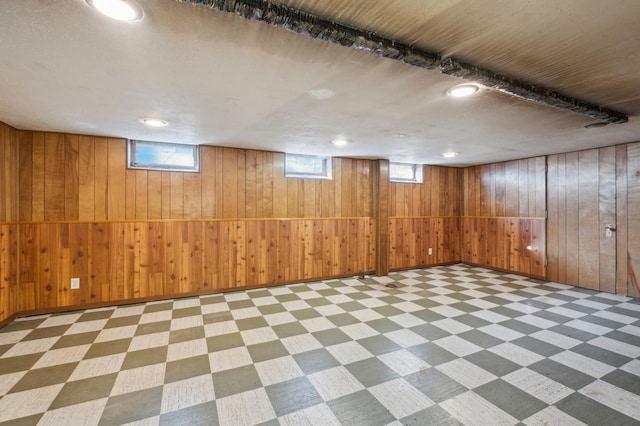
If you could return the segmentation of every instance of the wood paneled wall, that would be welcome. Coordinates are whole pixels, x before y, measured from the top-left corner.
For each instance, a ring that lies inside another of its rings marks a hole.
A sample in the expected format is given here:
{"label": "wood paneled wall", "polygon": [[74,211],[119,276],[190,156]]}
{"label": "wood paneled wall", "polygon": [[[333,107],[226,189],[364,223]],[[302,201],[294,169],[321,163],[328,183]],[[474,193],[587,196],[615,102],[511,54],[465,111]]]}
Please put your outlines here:
{"label": "wood paneled wall", "polygon": [[40,132],[20,132],[20,171],[21,193],[19,209],[21,221],[79,220],[86,221],[162,219],[245,218],[373,217],[372,180],[373,161],[334,158],[333,180],[289,179],[284,177],[284,154],[280,153],[205,146],[201,146],[201,173],[192,173],[128,170],[126,166],[126,140]]}
{"label": "wood paneled wall", "polygon": [[[640,267],[640,143],[636,143],[549,156],[548,189],[549,218],[548,233],[549,279],[560,282],[601,291],[640,296],[640,289],[637,278]],[[607,224],[618,230],[609,237],[606,231]]]}
{"label": "wood paneled wall", "polygon": [[[19,207],[21,249],[19,274],[21,281],[20,310],[30,312],[91,304],[175,296],[238,288],[369,273],[375,269],[374,173],[377,161],[334,158],[332,180],[291,179],[284,177],[284,154],[250,150],[203,146],[200,151],[201,169],[200,173],[188,173],[130,170],[126,168],[126,140],[54,133],[20,131],[20,190]],[[80,277],[81,291],[69,291],[69,279]]]}
{"label": "wood paneled wall", "polygon": [[[462,181],[462,169],[433,166],[423,166],[423,184],[389,183],[389,264],[391,270],[408,269],[440,264],[460,262],[460,216],[462,201],[461,185]],[[432,255],[427,251],[432,248]]]}
{"label": "wood paneled wall", "polygon": [[[375,254],[373,220],[369,218],[355,219],[325,219],[183,221],[79,223],[40,223],[21,226],[21,287],[19,309],[23,311],[49,310],[69,306],[168,297],[307,280],[322,277],[352,275],[373,269]],[[68,284],[71,277],[80,277],[81,290],[69,291]]]}
{"label": "wood paneled wall", "polygon": [[545,221],[546,199],[545,156],[527,159],[465,168],[463,182],[462,261],[468,263],[544,278],[546,274],[545,258],[546,254],[546,242]]}
{"label": "wood paneled wall", "polygon": [[14,316],[17,312],[17,262],[16,258],[17,250],[17,224],[11,222],[17,221],[18,203],[18,156],[17,131],[4,123],[0,123],[0,324]]}
{"label": "wood paneled wall", "polygon": [[617,271],[618,293],[627,294],[634,297],[640,297],[640,168],[640,142],[616,147],[618,192],[617,251],[618,255],[617,264]]}
{"label": "wood paneled wall", "polygon": [[615,292],[615,278],[616,250],[615,237],[606,237],[605,227],[607,223],[614,225],[616,221],[616,157],[614,147],[548,156],[548,205],[549,209],[548,232],[549,279],[560,282],[592,289]]}

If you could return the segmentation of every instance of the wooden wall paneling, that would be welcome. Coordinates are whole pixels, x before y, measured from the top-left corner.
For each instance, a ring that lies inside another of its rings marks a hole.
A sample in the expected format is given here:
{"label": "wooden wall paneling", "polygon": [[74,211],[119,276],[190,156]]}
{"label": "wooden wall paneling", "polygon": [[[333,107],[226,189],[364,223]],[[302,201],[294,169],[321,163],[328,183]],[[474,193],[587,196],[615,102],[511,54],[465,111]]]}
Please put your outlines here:
{"label": "wooden wall paneling", "polygon": [[184,219],[185,207],[184,203],[185,199],[184,182],[184,173],[180,172],[169,172],[170,178],[169,178],[171,190],[170,193],[170,219]]}
{"label": "wooden wall paneling", "polygon": [[567,263],[568,259],[567,252],[567,233],[568,229],[567,224],[567,192],[566,155],[561,153],[558,157],[558,180],[557,178],[558,190],[558,281],[562,283],[567,283]]}
{"label": "wooden wall paneling", "polygon": [[[285,177],[284,166],[284,153],[272,153],[273,159],[273,218],[283,218],[287,217],[287,202],[283,198],[289,193],[287,188],[290,180]],[[326,216],[333,217],[333,213]]]}
{"label": "wooden wall paneling", "polygon": [[95,144],[93,137],[85,136],[80,136],[78,144],[78,220],[94,220],[95,218]]}
{"label": "wooden wall paneling", "polygon": [[95,220],[106,220],[111,218],[108,212],[109,199],[108,196],[109,190],[108,185],[109,163],[109,140],[106,138],[101,138],[95,137],[94,142],[95,168],[95,182],[94,186],[95,196],[95,203],[94,212]]}
{"label": "wooden wall paneling", "polygon": [[226,171],[224,167],[224,156],[225,148],[215,147],[215,181],[214,185],[215,191],[214,190],[215,202],[215,213],[214,217],[219,218],[225,218],[225,196],[227,195],[224,178]]}
{"label": "wooden wall paneling", "polygon": [[[202,196],[201,200],[202,218],[216,218],[216,199],[215,184],[216,174],[215,151],[214,147],[204,146],[200,146],[200,170],[202,186],[201,191]],[[151,172],[150,174],[150,188],[151,186]]]}
{"label": "wooden wall paneling", "polygon": [[[640,297],[640,188],[640,142],[627,145],[627,235],[627,295],[634,297]],[[618,254],[624,256],[625,252]]]}
{"label": "wooden wall paneling", "polygon": [[237,169],[236,173],[237,179],[237,193],[235,197],[237,204],[237,218],[246,218],[246,150],[237,150]]}
{"label": "wooden wall paneling", "polygon": [[479,198],[479,215],[488,217],[493,216],[492,211],[495,211],[494,202],[495,204],[495,186],[494,165],[490,164],[488,165],[484,165],[474,168],[476,175],[480,174],[476,178],[479,182],[480,187],[477,195]]}
{"label": "wooden wall paneling", "polygon": [[602,148],[598,151],[599,161],[598,179],[599,187],[599,222],[598,226],[599,244],[599,290],[614,293],[616,292],[616,234],[613,232],[611,237],[607,237],[606,230],[606,225],[616,226],[616,160],[615,147]]}
{"label": "wooden wall paneling", "polygon": [[48,133],[45,134],[44,155],[45,160],[44,164],[44,220],[65,220],[65,148],[64,135],[60,134]]}
{"label": "wooden wall paneling", "polygon": [[64,216],[65,220],[79,220],[79,135],[64,134],[64,194],[65,212]]}
{"label": "wooden wall paneling", "polygon": [[125,200],[125,220],[136,220],[136,190],[137,192],[136,183],[136,170],[130,169],[124,170],[125,178],[125,192],[124,196]]}
{"label": "wooden wall paneling", "polygon": [[628,187],[627,183],[628,165],[628,145],[619,145],[615,147],[616,149],[616,246],[616,293],[624,295],[628,294],[629,263],[628,262],[628,240],[629,236],[628,223]]}
{"label": "wooden wall paneling", "polygon": [[495,180],[495,217],[503,217],[507,215],[506,210],[507,205],[506,200],[506,163],[497,163],[495,166],[495,174],[494,172]]}
{"label": "wooden wall paneling", "polygon": [[171,172],[161,172],[161,192],[162,196],[161,201],[161,219],[171,219],[172,186],[171,180],[172,174]]}
{"label": "wooden wall paneling", "polygon": [[222,149],[222,175],[223,207],[222,218],[236,218],[240,217],[238,210],[238,194],[239,190],[238,185],[238,171],[237,167],[238,161],[238,151],[234,149]]}
{"label": "wooden wall paneling", "polygon": [[258,205],[260,196],[258,195],[257,158],[258,151],[248,150],[246,154],[246,215],[247,218],[252,218],[263,217],[258,215]]}
{"label": "wooden wall paneling", "polygon": [[357,209],[355,208],[358,201],[356,198],[356,193],[354,189],[355,177],[354,162],[355,160],[341,158],[337,160],[341,163],[341,184],[339,188],[341,195],[341,217],[351,217],[356,216]]}
{"label": "wooden wall paneling", "polygon": [[532,174],[532,179],[535,183],[535,195],[534,197],[530,195],[530,216],[535,217],[545,217],[547,212],[546,199],[547,188],[546,187],[546,181],[547,159],[546,157],[535,157],[531,161],[534,167],[533,171],[530,166],[530,174]]}
{"label": "wooden wall paneling", "polygon": [[565,162],[565,172],[566,186],[565,194],[566,252],[566,261],[564,265],[566,272],[566,279],[565,283],[572,285],[579,285],[579,266],[580,234],[579,217],[580,213],[579,198],[579,181],[578,152],[564,154]]}
{"label": "wooden wall paneling", "polygon": [[600,275],[599,266],[599,224],[598,217],[599,213],[598,192],[598,150],[582,151],[578,153],[578,180],[579,184],[578,207],[578,228],[579,236],[578,259],[579,265],[578,280],[579,286],[599,290],[599,279]]}
{"label": "wooden wall paneling", "polygon": [[40,248],[39,241],[40,239],[38,234],[39,229],[36,225],[30,224],[21,224],[19,232],[20,245],[19,262],[20,268],[18,272],[20,276],[20,287],[18,297],[18,311],[26,311],[36,309],[37,304],[36,283],[39,283],[37,275],[39,271],[38,264],[39,256],[38,251]]}
{"label": "wooden wall paneling", "polygon": [[[0,227],[0,323],[10,318],[18,312],[18,273],[17,269],[18,261],[18,225],[12,224],[2,224]],[[16,205],[18,200],[15,200]]]}
{"label": "wooden wall paneling", "polygon": [[[148,191],[147,200],[147,206],[148,218],[153,220],[162,219],[162,172],[158,171],[148,171],[147,178]],[[203,205],[205,202],[205,198],[203,198]]]}
{"label": "wooden wall paneling", "polygon": [[298,197],[301,192],[301,188],[303,188],[303,180],[299,178],[287,178],[287,191],[286,195],[287,213],[284,217],[292,218],[296,218],[303,217],[304,213],[304,204],[303,199],[299,199]]}
{"label": "wooden wall paneling", "polygon": [[548,279],[552,281],[559,281],[559,234],[561,230],[559,226],[560,208],[560,202],[565,201],[559,197],[559,180],[558,155],[553,155],[548,157],[548,167],[547,180],[548,184],[547,203],[548,214],[546,234],[547,232],[547,248],[548,264],[547,269]]}
{"label": "wooden wall paneling", "polygon": [[519,191],[520,183],[518,161],[511,161],[506,163],[505,164],[505,216],[510,217],[519,217],[519,199],[520,201]]}
{"label": "wooden wall paneling", "polygon": [[368,160],[356,160],[357,168],[357,176],[356,180],[357,190],[357,204],[358,210],[356,216],[361,217],[369,217],[373,216],[372,195],[373,190],[371,177],[372,167],[372,161]]}
{"label": "wooden wall paneling", "polygon": [[121,139],[116,139],[110,138],[108,141],[108,181],[107,185],[108,215],[109,220],[123,220],[126,216],[125,207],[125,200],[124,196],[126,191],[125,182],[125,175],[124,171],[126,166],[126,143]]}
{"label": "wooden wall paneling", "polygon": [[18,169],[19,177],[19,213],[18,217],[20,221],[30,221],[32,218],[32,201],[34,197],[33,190],[33,132],[25,132],[21,131],[19,134],[19,165]]}
{"label": "wooden wall paneling", "polygon": [[14,221],[18,220],[19,214],[19,197],[18,184],[19,180],[18,163],[19,158],[18,135],[16,130],[7,125],[0,123],[0,164],[2,168],[0,172],[0,221]]}
{"label": "wooden wall paneling", "polygon": [[390,250],[389,238],[389,160],[378,160],[374,179],[375,185],[378,189],[376,193],[376,239],[377,255],[375,271],[378,276],[387,276],[389,272],[389,248]]}
{"label": "wooden wall paneling", "polygon": [[135,170],[135,191],[136,195],[135,200],[135,219],[140,220],[148,219],[150,215],[148,210],[149,206],[149,198],[153,191],[150,187],[149,182],[149,172],[146,170]]}
{"label": "wooden wall paneling", "polygon": [[519,217],[531,217],[529,206],[530,196],[531,193],[535,194],[535,181],[531,182],[534,179],[530,179],[529,172],[529,165],[532,159],[525,159],[517,161],[518,167],[518,208],[516,216]]}
{"label": "wooden wall paneling", "polygon": [[303,206],[302,211],[302,217],[309,218],[317,217],[320,210],[319,207],[320,207],[316,197],[316,190],[318,187],[319,180],[315,179],[301,179],[300,186],[302,193],[302,202]]}
{"label": "wooden wall paneling", "polygon": [[[203,217],[202,212],[202,185],[201,172],[196,173],[184,173],[184,213],[183,217],[186,219],[198,219]],[[145,204],[146,206],[146,199]]]}
{"label": "wooden wall paneling", "polygon": [[[183,259],[187,259],[188,263],[188,268],[184,276],[184,287],[187,292],[203,292],[205,289],[204,285],[203,244],[202,234],[203,222],[187,222],[187,235],[184,243]],[[141,259],[144,263],[145,256],[141,254]]]}

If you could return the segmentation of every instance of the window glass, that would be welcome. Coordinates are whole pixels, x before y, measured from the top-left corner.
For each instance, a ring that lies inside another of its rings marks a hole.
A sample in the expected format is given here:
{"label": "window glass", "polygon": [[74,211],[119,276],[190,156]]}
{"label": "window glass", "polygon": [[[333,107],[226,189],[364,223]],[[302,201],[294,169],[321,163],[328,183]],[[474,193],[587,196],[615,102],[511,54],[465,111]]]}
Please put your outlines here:
{"label": "window glass", "polygon": [[198,146],[155,142],[129,140],[128,153],[128,168],[170,171],[199,172],[199,151]]}

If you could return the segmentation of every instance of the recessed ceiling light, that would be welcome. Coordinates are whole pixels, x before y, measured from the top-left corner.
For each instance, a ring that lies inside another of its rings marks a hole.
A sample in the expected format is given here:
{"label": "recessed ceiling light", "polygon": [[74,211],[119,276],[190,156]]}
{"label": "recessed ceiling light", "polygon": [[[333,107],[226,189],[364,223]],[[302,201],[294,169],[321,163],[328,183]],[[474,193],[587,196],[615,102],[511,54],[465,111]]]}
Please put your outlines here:
{"label": "recessed ceiling light", "polygon": [[448,152],[442,153],[441,155],[446,158],[453,158],[459,155],[459,153],[450,151]]}
{"label": "recessed ceiling light", "polygon": [[163,127],[168,125],[167,121],[155,118],[147,117],[147,118],[140,119],[142,123],[148,126],[155,127]]}
{"label": "recessed ceiling light", "polygon": [[338,139],[334,139],[331,143],[336,146],[343,146],[348,144],[348,141],[342,138],[336,138]]}
{"label": "recessed ceiling light", "polygon": [[479,86],[472,84],[464,84],[458,85],[450,88],[446,91],[447,95],[455,97],[465,97],[474,94],[479,90]]}
{"label": "recessed ceiling light", "polygon": [[307,94],[311,97],[317,100],[325,100],[333,98],[335,96],[335,92],[327,88],[321,88],[319,89],[313,89],[308,91]]}
{"label": "recessed ceiling light", "polygon": [[143,16],[143,11],[138,5],[131,0],[86,0],[88,4],[106,16],[117,20],[131,22],[140,21]]}

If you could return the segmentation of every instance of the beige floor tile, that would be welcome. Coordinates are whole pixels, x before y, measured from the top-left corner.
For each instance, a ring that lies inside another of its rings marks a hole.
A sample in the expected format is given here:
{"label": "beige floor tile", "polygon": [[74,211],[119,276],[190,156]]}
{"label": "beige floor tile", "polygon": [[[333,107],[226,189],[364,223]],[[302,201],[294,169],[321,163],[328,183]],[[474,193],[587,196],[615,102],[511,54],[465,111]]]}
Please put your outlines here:
{"label": "beige floor tile", "polygon": [[123,363],[127,353],[119,353],[117,354],[84,360],[80,362],[69,378],[69,381],[79,380],[114,373],[119,371]]}
{"label": "beige floor tile", "polygon": [[74,346],[66,348],[50,350],[45,353],[32,368],[42,368],[51,366],[64,364],[72,362],[81,361],[91,346],[92,345],[86,345]]}
{"label": "beige floor tile", "polygon": [[23,378],[27,371],[18,372],[2,375],[0,375],[0,398],[12,389],[11,388]]}
{"label": "beige floor tile", "polygon": [[[218,410],[219,422],[222,425],[246,426],[253,425],[269,421],[276,417],[275,413],[264,388],[253,390],[229,396],[216,401]],[[246,407],[251,407],[250,411]]]}
{"label": "beige floor tile", "polygon": [[26,341],[17,343],[10,349],[1,356],[0,355],[0,359],[4,358],[15,357],[23,355],[27,355],[37,353],[44,352],[50,349],[59,339],[59,337],[51,337],[49,338],[39,339]]}
{"label": "beige floor tile", "polygon": [[208,351],[206,339],[203,338],[179,343],[171,344],[168,346],[167,361],[173,361],[187,358],[199,355],[203,355],[208,353]]}
{"label": "beige floor tile", "polygon": [[253,361],[246,347],[239,347],[230,349],[209,353],[209,357],[211,369],[212,372],[218,372],[251,364]]}
{"label": "beige floor tile", "polygon": [[215,398],[213,379],[210,374],[204,375],[175,382],[164,385],[163,390],[161,409],[161,414],[171,412],[203,403],[214,400]]}
{"label": "beige floor tile", "polygon": [[263,385],[267,386],[300,377],[304,375],[304,373],[293,358],[291,356],[287,356],[261,362],[254,364]]}
{"label": "beige floor tile", "polygon": [[64,385],[62,384],[53,385],[5,395],[0,401],[0,422],[45,412]]}
{"label": "beige floor tile", "polygon": [[103,411],[109,398],[102,398],[83,403],[52,410],[46,412],[40,420],[39,425],[76,425],[89,426],[98,425]]}
{"label": "beige floor tile", "polygon": [[169,342],[170,334],[169,330],[164,332],[154,333],[138,336],[133,337],[128,350],[130,351],[134,351],[153,348],[162,346],[166,346]]}
{"label": "beige floor tile", "polygon": [[111,396],[124,394],[149,388],[163,385],[164,381],[165,364],[163,363],[121,371],[118,376],[111,392]]}
{"label": "beige floor tile", "polygon": [[279,418],[279,421],[282,426],[314,426],[318,425],[329,426],[340,426],[341,424],[329,407],[325,404],[319,404],[299,411],[294,412]]}
{"label": "beige floor tile", "polygon": [[134,336],[138,325],[131,325],[129,326],[120,327],[105,329],[101,330],[100,333],[95,340],[95,342],[103,342],[117,340]]}
{"label": "beige floor tile", "polygon": [[341,366],[322,371],[306,376],[324,400],[329,401],[358,391],[365,388],[345,367]]}

